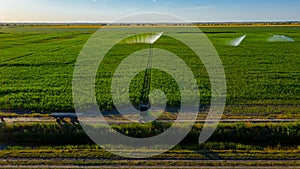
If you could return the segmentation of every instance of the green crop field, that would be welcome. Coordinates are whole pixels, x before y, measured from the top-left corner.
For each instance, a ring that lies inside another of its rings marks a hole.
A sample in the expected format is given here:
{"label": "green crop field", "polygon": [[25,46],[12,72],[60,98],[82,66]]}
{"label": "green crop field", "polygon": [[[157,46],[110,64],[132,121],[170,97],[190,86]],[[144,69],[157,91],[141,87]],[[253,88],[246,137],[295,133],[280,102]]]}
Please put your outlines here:
{"label": "green crop field", "polygon": [[[227,82],[227,97],[226,116],[243,116],[252,117],[259,116],[277,118],[299,118],[300,104],[300,85],[299,81],[300,75],[300,27],[229,27],[227,28],[205,28],[201,29],[211,41],[219,54],[225,70]],[[81,28],[21,27],[0,27],[0,108],[6,110],[39,112],[74,111],[72,95],[72,79],[74,67],[77,58],[82,48],[86,42],[97,29],[93,28]],[[146,48],[145,45],[131,45],[119,43],[107,55],[99,68],[97,79],[97,96],[98,102],[102,109],[107,110],[114,108],[110,92],[110,85],[112,76],[119,63],[124,59],[124,54]],[[163,36],[155,45],[155,47],[165,46],[174,53],[180,53],[181,57],[192,70],[197,80],[202,104],[207,106],[210,102],[210,85],[207,73],[199,59],[186,49],[178,47],[182,43],[167,36]],[[167,74],[158,70],[154,70],[151,87],[159,88],[166,92],[169,106],[176,107],[180,102],[178,87],[173,79]],[[143,73],[141,73],[132,81],[130,97],[133,104],[138,104],[140,95]],[[270,42],[266,40],[274,35],[284,35],[295,40],[294,42]],[[235,47],[228,45],[229,41],[246,34],[247,37],[240,46]]]}
{"label": "green crop field", "polygon": [[[206,143],[199,145],[197,141],[203,124],[196,123],[182,142],[166,153],[147,159],[129,159],[113,155],[93,143],[79,125],[63,124],[58,124],[54,122],[40,123],[14,123],[4,122],[0,124],[0,168],[32,167],[43,168],[74,168],[78,167],[87,168],[116,168],[121,166],[131,168],[177,168],[252,167],[287,168],[285,167],[299,168],[300,148],[299,144],[300,94],[300,27],[265,27],[231,27],[201,28],[217,50],[225,70],[227,83],[227,99],[225,111],[223,118],[234,119],[245,119],[249,118],[260,119],[295,119],[296,122],[282,123],[252,123],[248,122],[232,123],[221,123],[212,136]],[[1,112],[0,116],[26,118],[48,118],[46,114],[38,113],[67,112],[74,112],[72,93],[72,83],[73,73],[78,56],[84,45],[97,30],[95,27],[75,26],[70,27],[66,26],[2,26],[0,30],[0,105]],[[138,44],[127,44],[120,42],[109,51],[99,67],[96,80],[96,95],[98,103],[102,110],[110,110],[114,108],[111,93],[111,80],[118,66],[126,56],[136,51],[148,48],[148,45]],[[205,112],[208,108],[211,96],[211,87],[207,72],[201,61],[195,55],[179,41],[174,39],[164,34],[153,47],[166,49],[178,55],[189,67],[196,78],[201,96],[201,103]],[[167,73],[154,69],[152,76],[151,87],[160,89],[166,93],[169,108],[177,108],[180,103],[179,89],[173,78]],[[139,138],[144,138],[159,134],[170,127],[169,123],[152,122],[147,124],[117,124],[111,125],[115,130],[126,135]],[[139,104],[142,87],[143,71],[132,80],[130,87],[130,99],[133,104]],[[295,42],[271,42],[267,40],[275,35],[282,35],[292,38]],[[247,34],[246,39],[238,46],[229,46],[230,41]],[[173,119],[177,116],[170,112],[161,116],[162,119]],[[27,116],[12,114],[19,112],[31,112]],[[205,119],[205,113],[200,113],[200,118]],[[175,132],[182,131],[179,126]],[[116,116],[109,116],[112,120]],[[122,151],[121,144],[119,148]]]}

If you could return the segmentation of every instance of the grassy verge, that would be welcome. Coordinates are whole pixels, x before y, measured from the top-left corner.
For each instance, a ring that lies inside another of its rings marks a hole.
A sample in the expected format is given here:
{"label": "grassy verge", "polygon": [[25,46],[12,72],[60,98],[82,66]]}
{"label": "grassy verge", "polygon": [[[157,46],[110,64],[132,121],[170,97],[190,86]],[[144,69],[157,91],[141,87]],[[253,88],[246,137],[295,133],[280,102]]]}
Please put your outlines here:
{"label": "grassy verge", "polygon": [[[220,142],[235,143],[236,145],[230,144],[222,146],[238,148],[237,145],[241,144],[241,148],[247,149],[247,147],[243,147],[242,145],[250,145],[249,150],[253,146],[259,146],[263,147],[272,146],[270,147],[281,146],[286,147],[299,146],[300,134],[300,123],[267,123],[255,124],[247,122],[246,123],[220,124],[208,142]],[[71,125],[45,124],[37,123],[35,124],[3,124],[0,128],[0,141],[4,143],[17,143],[41,145],[49,145],[47,144],[56,145],[79,144],[90,144],[92,142],[82,129],[80,125]],[[137,138],[145,138],[157,135],[168,129],[172,125],[169,123],[162,123],[154,122],[147,124],[127,124],[113,125],[112,127],[117,131],[125,135]],[[181,143],[182,144],[196,144],[203,125],[201,124],[196,124]],[[104,127],[100,126],[91,126],[91,130],[100,131],[105,134],[109,134],[111,131]],[[181,132],[184,126],[177,126],[174,134]],[[213,143],[210,147],[214,147]]]}

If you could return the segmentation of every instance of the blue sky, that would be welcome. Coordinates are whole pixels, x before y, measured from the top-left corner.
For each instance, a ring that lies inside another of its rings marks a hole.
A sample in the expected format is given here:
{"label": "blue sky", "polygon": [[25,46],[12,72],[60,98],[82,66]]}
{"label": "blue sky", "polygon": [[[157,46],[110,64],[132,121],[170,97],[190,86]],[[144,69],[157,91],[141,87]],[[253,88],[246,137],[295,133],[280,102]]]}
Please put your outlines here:
{"label": "blue sky", "polygon": [[95,22],[104,22],[114,20],[120,17],[136,13],[147,12],[161,12],[179,16],[184,18],[189,21],[273,21],[300,20],[300,0],[0,0],[0,22],[5,22],[9,21],[16,22],[78,22],[86,21]]}

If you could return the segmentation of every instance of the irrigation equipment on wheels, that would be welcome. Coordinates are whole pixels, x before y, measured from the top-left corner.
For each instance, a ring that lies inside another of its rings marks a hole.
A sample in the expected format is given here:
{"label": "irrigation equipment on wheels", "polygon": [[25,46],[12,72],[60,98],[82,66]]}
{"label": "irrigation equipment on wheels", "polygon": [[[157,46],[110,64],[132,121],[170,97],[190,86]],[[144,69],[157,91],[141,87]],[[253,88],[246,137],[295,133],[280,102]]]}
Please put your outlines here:
{"label": "irrigation equipment on wheels", "polygon": [[131,38],[126,42],[131,43],[138,43],[149,44],[150,46],[149,54],[147,60],[147,66],[145,71],[143,84],[142,88],[141,93],[139,108],[140,116],[138,120],[139,123],[146,123],[153,120],[153,118],[150,113],[149,110],[151,107],[149,96],[151,89],[151,75],[152,71],[153,51],[153,45],[156,41],[160,39],[160,38],[163,34],[163,32],[159,33],[155,33],[143,34],[137,35]]}
{"label": "irrigation equipment on wheels", "polygon": [[[149,117],[151,117],[150,113],[148,110],[150,109],[151,105],[149,97],[151,86],[151,73],[152,69],[153,53],[153,44],[150,44],[150,50],[147,62],[147,65],[144,76],[144,80],[142,90],[140,99],[140,103],[139,107],[140,115],[139,121],[140,123],[147,122]],[[149,120],[151,120],[150,118]]]}

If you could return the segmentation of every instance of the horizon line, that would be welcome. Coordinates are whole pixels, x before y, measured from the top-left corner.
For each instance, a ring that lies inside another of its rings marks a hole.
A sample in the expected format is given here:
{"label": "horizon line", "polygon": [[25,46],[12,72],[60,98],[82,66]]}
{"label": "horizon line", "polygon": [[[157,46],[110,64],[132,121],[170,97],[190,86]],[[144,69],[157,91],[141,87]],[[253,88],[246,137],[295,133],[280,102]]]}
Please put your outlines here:
{"label": "horizon line", "polygon": [[[117,22],[113,23],[105,21],[0,21],[0,24],[131,24],[174,24],[178,23],[179,24],[181,22],[158,21],[156,22],[146,22],[148,21],[142,22]],[[248,21],[244,20],[246,21],[188,21],[188,23],[197,23],[206,24],[225,23],[291,23],[300,23],[300,20],[258,20]]]}

